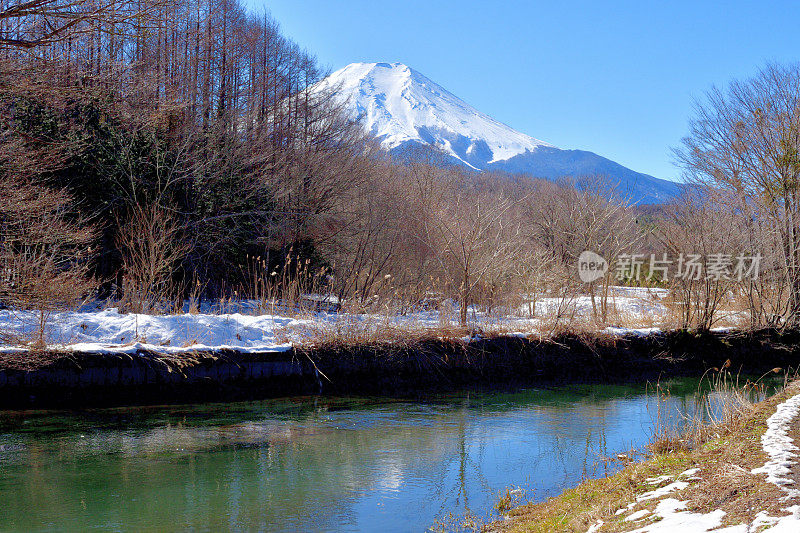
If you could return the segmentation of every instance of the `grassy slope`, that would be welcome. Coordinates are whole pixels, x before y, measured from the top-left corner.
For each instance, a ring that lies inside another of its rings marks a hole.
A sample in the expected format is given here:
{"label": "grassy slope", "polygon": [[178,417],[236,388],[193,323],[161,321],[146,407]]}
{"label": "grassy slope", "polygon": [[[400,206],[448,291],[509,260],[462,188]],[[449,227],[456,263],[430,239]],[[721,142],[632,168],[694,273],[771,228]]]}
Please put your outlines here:
{"label": "grassy slope", "polygon": [[[800,382],[794,382],[784,391],[756,405],[747,413],[725,426],[717,427],[703,444],[693,450],[656,454],[646,462],[631,464],[614,476],[597,480],[589,480],[580,485],[542,503],[525,505],[510,512],[510,520],[493,524],[488,529],[492,531],[531,532],[573,531],[583,533],[600,518],[604,523],[601,531],[623,532],[638,528],[651,521],[628,522],[623,519],[629,512],[615,516],[615,511],[635,501],[637,496],[671,482],[671,479],[656,485],[648,484],[647,478],[665,475],[674,477],[685,470],[697,467],[702,481],[694,481],[685,489],[667,495],[688,502],[688,511],[706,513],[720,508],[727,513],[722,525],[750,523],[759,511],[766,510],[773,516],[786,515],[781,510],[789,505],[783,498],[783,493],[774,485],[766,483],[763,475],[752,475],[749,470],[762,466],[768,458],[762,449],[760,437],[766,430],[766,419],[775,412],[775,407],[792,395],[800,393]],[[645,509],[653,510],[660,498],[634,505],[630,512]]]}

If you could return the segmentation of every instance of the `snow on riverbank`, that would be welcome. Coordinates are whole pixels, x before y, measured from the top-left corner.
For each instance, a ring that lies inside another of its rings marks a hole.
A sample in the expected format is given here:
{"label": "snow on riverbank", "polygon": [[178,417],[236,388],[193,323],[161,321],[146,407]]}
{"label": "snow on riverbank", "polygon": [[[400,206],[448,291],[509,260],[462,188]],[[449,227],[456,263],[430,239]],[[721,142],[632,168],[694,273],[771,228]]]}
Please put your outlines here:
{"label": "snow on riverbank", "polygon": [[665,498],[658,503],[653,515],[659,517],[660,521],[643,528],[637,529],[632,533],[662,533],[685,532],[706,532],[712,530],[728,533],[741,532],[746,533],[746,529],[729,528],[717,529],[721,524],[726,513],[720,510],[716,510],[706,514],[694,513],[686,511],[687,503],[673,498]]}
{"label": "snow on riverbank", "polygon": [[[785,533],[800,531],[800,505],[795,505],[782,509],[789,514],[779,517],[770,516],[764,511],[759,512],[752,524],[741,524],[720,528],[726,513],[719,508],[706,513],[696,513],[687,510],[688,503],[674,498],[663,498],[668,494],[682,490],[689,485],[688,481],[700,479],[693,476],[698,469],[692,469],[676,476],[679,480],[638,497],[635,502],[617,511],[617,515],[628,513],[640,502],[661,498],[653,512],[642,510],[632,513],[624,519],[631,522],[658,520],[632,531],[631,533],[673,533],[692,532],[747,533],[751,531]],[[786,499],[800,497],[800,490],[788,486],[794,483],[788,476],[791,466],[796,463],[798,448],[788,435],[792,423],[800,414],[800,393],[777,406],[776,412],[767,419],[767,430],[761,438],[762,447],[769,457],[764,466],[752,470],[752,474],[766,474],[768,482],[777,486],[786,492]],[[590,526],[589,533],[602,531],[602,521]],[[671,476],[661,476],[652,480],[658,484],[670,480]]]}
{"label": "snow on riverbank", "polygon": [[[182,351],[232,348],[246,352],[284,350],[295,344],[306,342],[320,328],[338,329],[344,332],[396,328],[409,331],[430,330],[457,325],[457,309],[451,304],[445,304],[442,312],[426,310],[396,316],[372,315],[303,310],[288,312],[275,311],[266,315],[254,302],[239,302],[222,308],[205,305],[201,312],[164,315],[123,314],[112,308],[52,313],[47,318],[44,334],[45,341],[50,347],[97,352],[134,352],[141,349],[165,353],[178,353]],[[592,311],[591,298],[583,296],[567,301],[556,298],[541,298],[536,301],[534,319],[527,316],[528,310],[518,312],[513,316],[470,311],[470,327],[483,332],[501,331],[510,334],[526,335],[540,333],[553,321],[553,316],[558,313],[567,316],[563,320],[568,323],[572,317],[589,317]],[[626,324],[644,324],[667,312],[659,301],[664,295],[657,289],[632,289],[620,287],[614,290],[611,303],[617,315],[626,317]],[[32,311],[0,310],[0,352],[19,351],[24,342],[36,339],[39,326],[39,313]],[[654,333],[658,328],[609,327],[604,332],[617,335]]]}
{"label": "snow on riverbank", "polygon": [[787,497],[795,497],[800,496],[800,490],[788,486],[795,482],[786,477],[790,472],[790,468],[796,460],[798,448],[788,434],[791,422],[796,419],[800,410],[800,395],[796,395],[777,407],[776,412],[767,419],[768,429],[761,438],[763,448],[770,458],[764,466],[753,470],[752,474],[767,473],[767,481],[778,486],[787,492]]}
{"label": "snow on riverbank", "polygon": [[[50,314],[45,327],[45,338],[49,344],[60,347],[68,347],[77,351],[135,351],[139,349],[149,349],[166,353],[194,349],[234,347],[243,351],[278,350],[287,348],[288,344],[279,340],[275,334],[283,328],[297,327],[302,324],[302,320],[286,317],[269,315],[253,316],[238,314],[189,314],[165,315],[121,314],[114,308],[97,311],[69,312]],[[31,338],[38,327],[38,315],[34,313],[3,310],[0,314],[0,329],[8,336],[19,338]]]}

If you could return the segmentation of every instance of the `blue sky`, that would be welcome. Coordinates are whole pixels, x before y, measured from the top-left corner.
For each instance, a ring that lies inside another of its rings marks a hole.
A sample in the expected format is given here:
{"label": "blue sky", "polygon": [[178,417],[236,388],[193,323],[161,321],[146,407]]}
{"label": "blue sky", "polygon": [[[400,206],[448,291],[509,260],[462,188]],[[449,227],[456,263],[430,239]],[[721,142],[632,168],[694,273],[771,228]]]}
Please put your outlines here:
{"label": "blue sky", "polygon": [[401,62],[411,66],[482,111],[516,129],[560,147],[588,149],[638,171],[669,179],[678,178],[678,170],[673,166],[671,151],[685,133],[693,101],[714,84],[723,85],[732,79],[750,76],[768,61],[788,62],[800,60],[800,1],[730,2],[694,1],[578,2],[407,0],[400,1],[350,0],[245,0],[253,10],[269,9],[287,35],[316,55],[322,64],[334,70],[356,61]]}

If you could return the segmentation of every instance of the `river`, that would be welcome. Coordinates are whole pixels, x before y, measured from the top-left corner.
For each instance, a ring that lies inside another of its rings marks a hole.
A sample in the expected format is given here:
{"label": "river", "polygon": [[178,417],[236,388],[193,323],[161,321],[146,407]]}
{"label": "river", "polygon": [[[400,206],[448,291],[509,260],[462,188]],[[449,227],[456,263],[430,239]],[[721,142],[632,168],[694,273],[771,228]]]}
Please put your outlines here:
{"label": "river", "polygon": [[[645,386],[577,385],[567,387],[497,392],[463,392],[406,401],[384,398],[339,398],[307,397],[239,403],[125,408],[71,412],[50,411],[0,412],[0,530],[153,530],[376,531],[381,533],[419,531],[470,514],[485,520],[499,518],[493,507],[505,490],[520,488],[526,499],[538,501],[578,484],[582,478],[603,476],[619,469],[622,464],[602,459],[646,445],[655,423],[658,402]],[[660,408],[675,423],[695,406],[697,380],[670,381],[672,395]]]}

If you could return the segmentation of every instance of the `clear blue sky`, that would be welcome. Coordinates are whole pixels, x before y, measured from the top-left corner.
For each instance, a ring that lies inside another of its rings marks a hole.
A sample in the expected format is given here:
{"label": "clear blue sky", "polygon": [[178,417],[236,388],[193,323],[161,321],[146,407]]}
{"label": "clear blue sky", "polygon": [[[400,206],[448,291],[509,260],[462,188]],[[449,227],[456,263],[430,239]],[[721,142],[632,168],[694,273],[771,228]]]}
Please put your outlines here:
{"label": "clear blue sky", "polygon": [[768,61],[788,62],[800,60],[800,1],[658,1],[603,2],[427,0],[244,0],[254,10],[269,9],[286,34],[318,57],[321,64],[335,70],[355,61],[405,62],[480,110],[522,132],[564,148],[588,149],[638,171],[669,179],[678,177],[670,151],[686,132],[693,97],[700,96],[714,84],[723,85],[732,79],[749,76]]}

